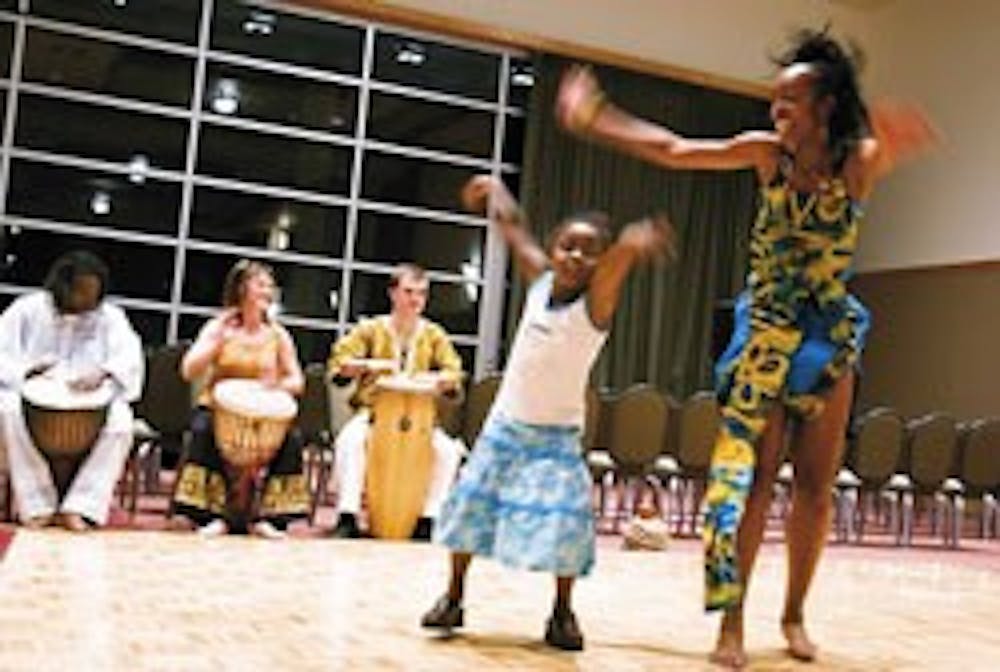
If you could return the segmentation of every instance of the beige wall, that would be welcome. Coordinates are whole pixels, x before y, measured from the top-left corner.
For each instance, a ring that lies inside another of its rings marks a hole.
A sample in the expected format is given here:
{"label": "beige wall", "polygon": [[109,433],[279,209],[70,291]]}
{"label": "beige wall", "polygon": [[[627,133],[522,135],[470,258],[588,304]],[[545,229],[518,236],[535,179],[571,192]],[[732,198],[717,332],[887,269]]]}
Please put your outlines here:
{"label": "beige wall", "polygon": [[943,134],[944,143],[939,150],[919,162],[901,170],[884,184],[872,203],[861,242],[859,269],[866,270],[963,263],[1000,259],[1000,226],[996,215],[1000,177],[1000,4],[991,0],[898,0],[876,14],[875,22],[884,38],[871,43],[871,89],[919,101],[924,105]]}
{"label": "beige wall", "polygon": [[863,275],[856,280],[854,288],[873,313],[873,325],[863,362],[864,370],[861,389],[861,405],[890,404],[909,416],[932,410],[947,411],[962,419],[988,415],[1000,415],[1000,354],[1000,262],[975,266],[883,272]]}

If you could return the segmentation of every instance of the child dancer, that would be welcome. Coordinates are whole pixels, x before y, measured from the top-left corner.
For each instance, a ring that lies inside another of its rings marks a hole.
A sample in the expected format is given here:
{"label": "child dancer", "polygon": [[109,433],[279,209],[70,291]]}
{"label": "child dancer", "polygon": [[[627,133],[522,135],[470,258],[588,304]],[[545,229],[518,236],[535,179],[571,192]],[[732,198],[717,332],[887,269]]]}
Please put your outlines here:
{"label": "child dancer", "polygon": [[635,264],[661,255],[671,248],[672,232],[665,218],[648,219],[627,225],[612,245],[605,215],[593,213],[570,216],[552,233],[547,256],[525,228],[520,208],[500,180],[481,175],[471,180],[462,192],[467,208],[481,212],[489,201],[489,216],[512,250],[517,267],[530,286],[523,314],[500,389],[470,458],[444,506],[435,539],[451,549],[451,580],[447,591],[423,618],[422,627],[448,631],[463,625],[462,601],[466,574],[473,555],[493,556],[508,566],[552,573],[556,576],[556,600],[545,634],[546,643],[564,650],[582,650],[584,640],[570,604],[575,577],[588,574],[594,562],[594,528],[590,498],[591,480],[581,454],[579,439],[584,418],[584,400],[590,369],[608,334],[622,284]]}

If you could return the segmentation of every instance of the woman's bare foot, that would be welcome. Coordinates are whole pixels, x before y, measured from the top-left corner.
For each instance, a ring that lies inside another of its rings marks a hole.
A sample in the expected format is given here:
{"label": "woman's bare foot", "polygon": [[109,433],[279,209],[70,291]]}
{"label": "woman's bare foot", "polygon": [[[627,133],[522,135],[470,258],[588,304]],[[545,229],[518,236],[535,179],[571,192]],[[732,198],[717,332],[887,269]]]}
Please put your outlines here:
{"label": "woman's bare foot", "polygon": [[732,612],[728,612],[723,616],[715,649],[709,656],[710,663],[732,670],[741,670],[745,668],[748,662],[748,658],[744,649],[742,615]]}
{"label": "woman's bare foot", "polygon": [[794,658],[801,661],[808,662],[814,661],[817,655],[817,647],[809,638],[806,633],[802,622],[783,622],[781,626],[782,631],[788,643],[788,653]]}
{"label": "woman's bare foot", "polygon": [[227,534],[229,530],[227,523],[222,518],[216,518],[199,528],[197,534],[203,538],[216,538]]}

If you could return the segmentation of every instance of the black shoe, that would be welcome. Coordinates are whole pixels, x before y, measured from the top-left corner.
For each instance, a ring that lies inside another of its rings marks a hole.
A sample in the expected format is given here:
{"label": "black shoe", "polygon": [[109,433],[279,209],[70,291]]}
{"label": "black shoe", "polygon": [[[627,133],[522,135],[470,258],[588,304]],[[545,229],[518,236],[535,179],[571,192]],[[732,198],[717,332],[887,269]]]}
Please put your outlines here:
{"label": "black shoe", "polygon": [[339,539],[356,539],[361,536],[357,524],[355,516],[351,514],[344,513],[339,516],[337,526],[331,531],[331,537]]}
{"label": "black shoe", "polygon": [[567,609],[554,611],[547,623],[545,642],[554,647],[569,651],[578,651],[583,650],[584,646],[583,636],[573,612]]}
{"label": "black shoe", "polygon": [[429,542],[432,538],[433,524],[433,519],[426,517],[421,517],[418,520],[414,530],[411,536],[412,540]]}
{"label": "black shoe", "polygon": [[449,632],[453,629],[464,627],[464,611],[460,604],[451,600],[446,594],[440,598],[431,609],[422,617],[421,626],[430,629],[437,629]]}

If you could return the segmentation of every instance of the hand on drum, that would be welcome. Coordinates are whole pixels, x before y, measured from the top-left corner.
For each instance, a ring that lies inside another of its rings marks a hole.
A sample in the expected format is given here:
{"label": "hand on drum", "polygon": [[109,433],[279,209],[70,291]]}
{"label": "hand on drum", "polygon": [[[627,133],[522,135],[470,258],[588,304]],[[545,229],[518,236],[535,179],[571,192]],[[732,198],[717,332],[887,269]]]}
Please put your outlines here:
{"label": "hand on drum", "polygon": [[107,371],[96,367],[92,367],[74,376],[68,381],[68,385],[72,390],[80,392],[86,392],[96,390],[105,380],[109,375]]}
{"label": "hand on drum", "polygon": [[39,357],[33,364],[29,366],[25,374],[25,378],[30,378],[35,376],[44,374],[54,367],[58,362],[57,356],[49,354]]}

